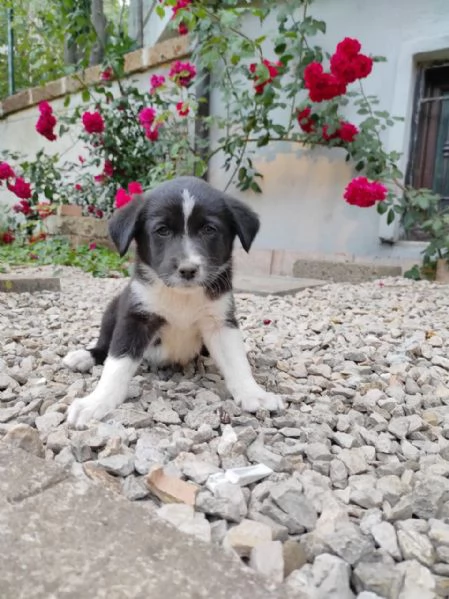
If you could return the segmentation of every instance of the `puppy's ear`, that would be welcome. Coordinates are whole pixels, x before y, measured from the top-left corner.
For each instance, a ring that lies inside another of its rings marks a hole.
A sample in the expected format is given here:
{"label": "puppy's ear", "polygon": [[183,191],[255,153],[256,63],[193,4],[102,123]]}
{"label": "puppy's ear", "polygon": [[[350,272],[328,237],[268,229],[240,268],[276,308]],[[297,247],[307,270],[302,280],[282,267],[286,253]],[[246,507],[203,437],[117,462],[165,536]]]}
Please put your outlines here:
{"label": "puppy's ear", "polygon": [[108,224],[109,232],[111,238],[118,250],[121,257],[126,253],[135,234],[138,217],[143,206],[142,196],[135,196],[130,202],[123,207],[115,211]]}
{"label": "puppy's ear", "polygon": [[243,248],[247,252],[248,252],[259,229],[260,223],[258,215],[249,207],[244,203],[228,196],[226,196],[225,200],[228,208],[232,216],[236,233],[239,238]]}

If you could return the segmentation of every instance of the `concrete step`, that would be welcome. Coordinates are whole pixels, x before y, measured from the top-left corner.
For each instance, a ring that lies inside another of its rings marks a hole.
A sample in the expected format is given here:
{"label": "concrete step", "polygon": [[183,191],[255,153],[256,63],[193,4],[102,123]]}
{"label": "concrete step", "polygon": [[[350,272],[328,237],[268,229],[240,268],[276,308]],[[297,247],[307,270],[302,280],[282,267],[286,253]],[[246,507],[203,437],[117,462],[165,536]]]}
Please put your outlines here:
{"label": "concrete step", "polygon": [[113,494],[104,488],[72,477],[57,464],[40,459],[19,449],[11,448],[0,442],[0,577],[1,599],[81,599],[168,599],[203,599],[287,599],[283,589],[273,587],[217,547],[186,535],[170,526],[148,510],[144,503],[139,505]]}
{"label": "concrete step", "polygon": [[308,287],[313,287],[326,284],[326,281],[316,279],[269,275],[263,276],[256,276],[238,273],[234,277],[233,285],[234,289],[237,293],[252,293],[263,296],[270,295],[285,295],[294,294]]}

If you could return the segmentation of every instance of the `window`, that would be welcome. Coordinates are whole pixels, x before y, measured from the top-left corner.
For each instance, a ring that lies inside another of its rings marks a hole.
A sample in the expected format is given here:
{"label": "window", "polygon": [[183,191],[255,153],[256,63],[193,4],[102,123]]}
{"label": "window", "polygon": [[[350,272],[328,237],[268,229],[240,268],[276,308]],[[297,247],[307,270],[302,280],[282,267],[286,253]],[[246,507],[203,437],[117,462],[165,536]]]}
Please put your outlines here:
{"label": "window", "polygon": [[[442,196],[442,207],[449,207],[449,63],[440,63],[424,64],[419,67],[416,88],[416,98],[412,130],[412,144],[407,176],[407,183],[417,188],[424,187],[431,189]],[[424,239],[422,232],[416,230],[411,232],[408,237],[412,239]]]}

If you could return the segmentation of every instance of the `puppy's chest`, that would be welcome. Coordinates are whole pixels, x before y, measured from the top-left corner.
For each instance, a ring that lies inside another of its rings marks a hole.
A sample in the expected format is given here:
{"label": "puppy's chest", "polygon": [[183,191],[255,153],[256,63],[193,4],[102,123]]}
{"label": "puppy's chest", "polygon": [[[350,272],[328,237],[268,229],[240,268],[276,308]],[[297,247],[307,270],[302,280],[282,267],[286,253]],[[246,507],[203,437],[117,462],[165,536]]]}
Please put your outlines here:
{"label": "puppy's chest", "polygon": [[230,298],[224,297],[214,301],[207,298],[201,289],[190,292],[182,292],[168,288],[157,289],[151,288],[144,289],[140,288],[139,293],[141,300],[144,291],[146,307],[152,312],[159,315],[165,320],[148,351],[146,356],[150,361],[159,362],[174,362],[185,364],[194,358],[200,352],[203,341],[203,335],[206,330],[221,328],[226,318],[230,303]]}

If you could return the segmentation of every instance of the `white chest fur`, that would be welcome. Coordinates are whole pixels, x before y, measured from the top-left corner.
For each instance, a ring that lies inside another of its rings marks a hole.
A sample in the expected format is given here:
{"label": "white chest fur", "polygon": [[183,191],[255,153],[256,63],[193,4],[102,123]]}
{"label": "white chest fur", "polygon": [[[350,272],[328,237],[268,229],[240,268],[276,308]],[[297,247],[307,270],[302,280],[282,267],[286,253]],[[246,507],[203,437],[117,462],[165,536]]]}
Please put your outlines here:
{"label": "white chest fur", "polygon": [[131,285],[132,291],[150,312],[163,317],[166,322],[158,333],[161,343],[154,346],[150,346],[145,354],[146,358],[153,362],[159,363],[170,362],[185,364],[192,360],[200,352],[203,341],[203,335],[205,330],[217,329],[222,327],[229,309],[231,300],[230,294],[226,294],[216,300],[209,299],[201,288],[191,289],[169,288],[159,281],[151,285],[147,285],[138,281],[133,281]]}

